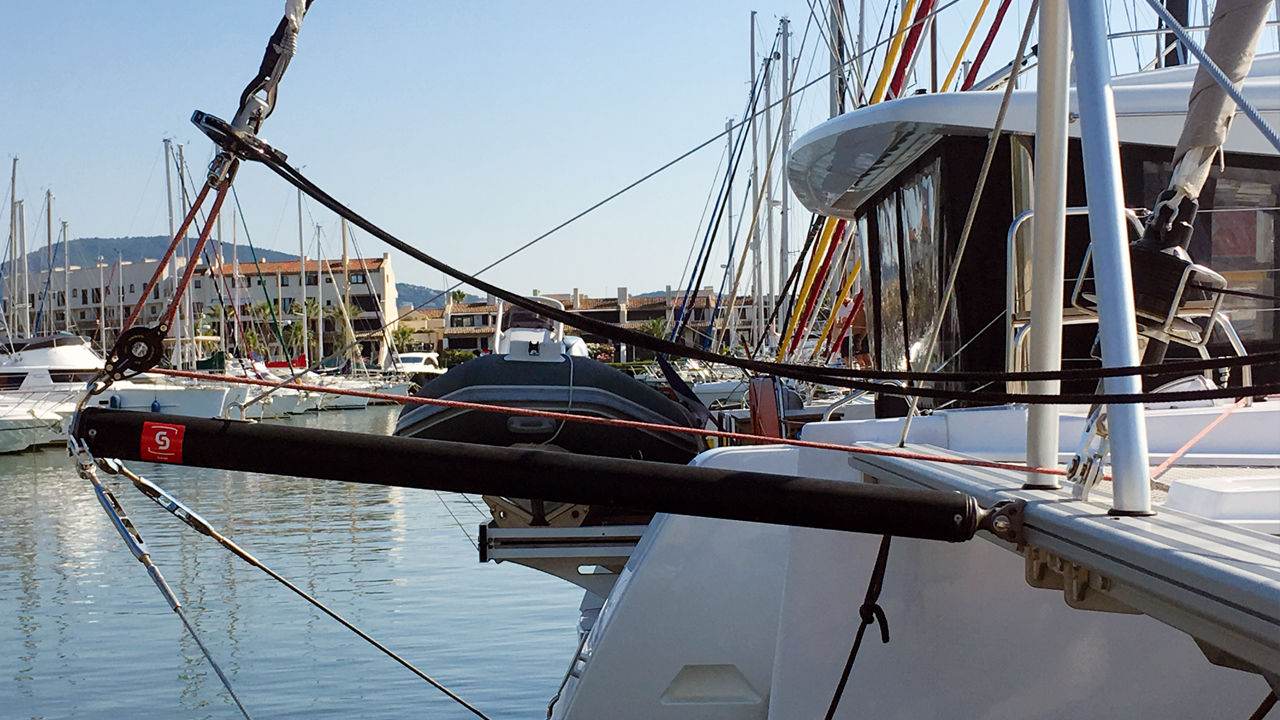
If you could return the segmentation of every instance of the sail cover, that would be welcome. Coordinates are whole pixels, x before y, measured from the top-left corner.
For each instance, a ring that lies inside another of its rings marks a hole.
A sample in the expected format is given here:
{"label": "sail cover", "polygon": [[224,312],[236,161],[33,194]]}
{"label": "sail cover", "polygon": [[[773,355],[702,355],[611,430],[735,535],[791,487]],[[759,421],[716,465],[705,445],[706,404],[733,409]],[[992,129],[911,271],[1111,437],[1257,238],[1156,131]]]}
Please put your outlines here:
{"label": "sail cover", "polygon": [[[1225,141],[1236,105],[1221,87],[1202,66],[1195,77],[1189,99],[1188,114],[1174,155],[1175,171],[1169,187],[1186,197],[1197,198],[1208,176],[1214,156]],[[1219,0],[1214,11],[1204,50],[1235,86],[1239,86],[1249,72],[1270,5],[1272,0]]]}

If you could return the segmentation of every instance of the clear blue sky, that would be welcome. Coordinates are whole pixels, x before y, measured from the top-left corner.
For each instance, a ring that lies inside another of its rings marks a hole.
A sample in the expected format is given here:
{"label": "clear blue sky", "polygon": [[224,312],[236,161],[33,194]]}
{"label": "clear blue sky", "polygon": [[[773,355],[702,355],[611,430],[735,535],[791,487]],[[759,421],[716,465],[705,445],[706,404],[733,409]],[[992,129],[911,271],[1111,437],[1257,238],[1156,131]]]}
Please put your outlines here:
{"label": "clear blue sky", "polygon": [[[303,25],[299,53],[283,80],[278,105],[260,133],[320,185],[410,243],[466,271],[478,269],[723,129],[745,106],[749,80],[748,24],[750,10],[758,10],[760,53],[772,42],[778,17],[790,16],[797,46],[810,10],[805,0],[767,2],[409,2],[316,0]],[[185,143],[187,161],[199,177],[213,147],[187,120],[195,108],[230,120],[242,88],[258,67],[266,41],[282,14],[283,0],[147,1],[114,2],[0,0],[3,108],[0,112],[0,147],[6,196],[9,160],[19,156],[18,197],[26,200],[29,246],[44,244],[43,224],[35,223],[47,188],[53,189],[55,219],[69,220],[72,236],[162,235],[167,231],[161,139]],[[488,280],[518,291],[566,292],[575,286],[594,296],[612,295],[623,284],[636,293],[678,284],[723,153],[719,143],[485,275]],[[255,245],[297,253],[298,237],[295,192],[263,167],[244,166],[236,183]],[[939,32],[940,47],[953,53],[979,0],[960,0]],[[989,64],[993,68],[1009,61],[1028,0],[1015,1]],[[439,286],[441,275],[399,255],[393,256],[399,280]],[[322,224],[327,256],[338,254],[337,219],[308,202],[307,225]],[[802,98],[796,128],[800,134],[821,120],[826,97],[815,92]],[[873,38],[885,0],[870,0],[867,35]],[[357,235],[366,256],[385,252],[375,239]],[[802,81],[825,69],[807,58],[800,63]]]}

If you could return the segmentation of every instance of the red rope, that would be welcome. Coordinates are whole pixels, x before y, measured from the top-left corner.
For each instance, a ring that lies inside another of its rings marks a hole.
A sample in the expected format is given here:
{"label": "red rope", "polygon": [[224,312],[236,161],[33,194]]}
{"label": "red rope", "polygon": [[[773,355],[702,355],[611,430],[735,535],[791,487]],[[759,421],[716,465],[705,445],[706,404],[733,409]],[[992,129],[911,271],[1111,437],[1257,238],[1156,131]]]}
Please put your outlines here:
{"label": "red rope", "polygon": [[[961,86],[961,90],[967,90],[974,84],[978,72],[990,48],[996,34],[1009,7],[1011,0],[1003,0],[994,18],[993,23],[978,52]],[[1016,77],[1018,68],[1012,69]]]}
{"label": "red rope", "polygon": [[218,190],[204,226],[188,259],[181,279],[175,290],[174,295],[169,307],[161,317],[158,324],[168,326],[176,312],[180,300],[185,291],[197,265],[197,261],[209,237],[229,189],[231,183],[224,183]]}
{"label": "red rope", "polygon": [[210,381],[246,384],[267,387],[276,387],[369,398],[401,404],[421,404],[489,412],[555,419],[574,422],[668,432],[744,441],[761,444],[782,444],[799,447],[839,451],[1013,471],[1064,476],[1066,471],[1055,468],[1032,467],[1010,463],[931,455],[898,450],[880,449],[766,436],[612,418],[603,418],[551,411],[509,407],[488,404],[326,387],[296,382],[279,382],[171,369],[156,368],[153,372],[164,375]]}
{"label": "red rope", "polygon": [[195,217],[198,210],[201,206],[211,186],[206,183],[196,197],[165,253],[157,265],[153,275],[145,287],[141,296],[131,311],[127,320],[123,326],[121,331],[130,329],[138,317],[178,246],[179,239],[183,237]]}
{"label": "red rope", "polygon": [[1152,472],[1151,479],[1155,480],[1162,476],[1179,459],[1197,443],[1235,411],[1246,404],[1249,398],[1240,398],[1232,405],[1228,407],[1210,423],[1181,447],[1157,466]]}
{"label": "red rope", "polygon": [[899,97],[905,81],[906,73],[915,54],[920,36],[934,4],[934,0],[923,0],[918,7],[913,24],[906,38],[903,50],[891,81],[886,99],[891,99]]}

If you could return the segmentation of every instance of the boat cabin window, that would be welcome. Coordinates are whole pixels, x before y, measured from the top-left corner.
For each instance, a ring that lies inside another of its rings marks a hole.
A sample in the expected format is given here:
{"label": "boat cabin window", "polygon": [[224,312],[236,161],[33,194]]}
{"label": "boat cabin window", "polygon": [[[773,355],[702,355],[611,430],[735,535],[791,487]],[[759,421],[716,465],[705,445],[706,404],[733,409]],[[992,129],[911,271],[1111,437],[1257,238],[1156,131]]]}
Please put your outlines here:
{"label": "boat cabin window", "polygon": [[[877,204],[872,213],[859,219],[859,233],[868,238],[867,222],[874,220],[879,252],[878,275],[881,325],[879,340],[880,368],[887,370],[907,370],[908,364],[923,360],[930,324],[941,296],[941,268],[942,234],[938,206],[940,161],[936,159],[917,173],[906,178]],[[935,361],[943,356],[935,351]]]}
{"label": "boat cabin window", "polygon": [[[1229,162],[1221,172],[1215,170],[1203,191],[1189,251],[1195,262],[1208,266],[1225,277],[1231,289],[1271,296],[1280,295],[1280,246],[1276,241],[1280,215],[1275,209],[1280,203],[1280,170],[1247,167]],[[1227,295],[1223,306],[1236,330],[1249,345],[1253,341],[1273,342],[1280,338],[1280,315],[1269,300]],[[1143,161],[1143,192],[1145,198],[1154,198],[1166,187],[1172,170],[1170,161]]]}
{"label": "boat cabin window", "polygon": [[554,321],[523,308],[511,307],[503,317],[502,330],[513,328],[526,328],[554,330]]}

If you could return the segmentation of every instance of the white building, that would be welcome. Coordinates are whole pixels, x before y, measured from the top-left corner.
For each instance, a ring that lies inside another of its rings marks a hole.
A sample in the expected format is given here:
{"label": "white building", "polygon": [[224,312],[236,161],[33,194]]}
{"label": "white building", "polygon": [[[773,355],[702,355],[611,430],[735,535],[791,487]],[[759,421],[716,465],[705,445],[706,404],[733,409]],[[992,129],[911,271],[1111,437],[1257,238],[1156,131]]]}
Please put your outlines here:
{"label": "white building", "polygon": [[[247,336],[264,339],[259,351],[273,359],[283,358],[278,337],[284,337],[293,354],[300,354],[301,303],[304,293],[321,317],[308,319],[308,348],[313,362],[334,352],[349,318],[362,357],[381,363],[397,316],[394,311],[398,297],[388,254],[380,258],[348,261],[345,271],[341,260],[307,260],[305,285],[297,261],[241,263],[233,280],[231,263],[223,265],[224,275],[202,263],[198,264],[169,335],[176,341],[181,336],[186,361],[222,348],[223,323],[211,308],[223,305],[227,318],[234,318],[233,306],[238,309],[242,332],[225,336],[232,347]],[[90,267],[54,267],[51,279],[47,271],[32,272],[25,284],[17,277],[16,288],[29,287],[25,303],[7,289],[2,302],[9,335],[68,331],[94,339],[96,345],[111,347],[121,325],[137,303],[143,306],[137,324],[155,325],[170,305],[174,290],[185,268],[185,258],[171,261],[148,298],[140,297],[160,262],[154,258],[137,262],[100,262]],[[344,299],[349,299],[352,311],[345,318],[340,309]],[[280,332],[273,327],[266,303],[274,309]]]}

